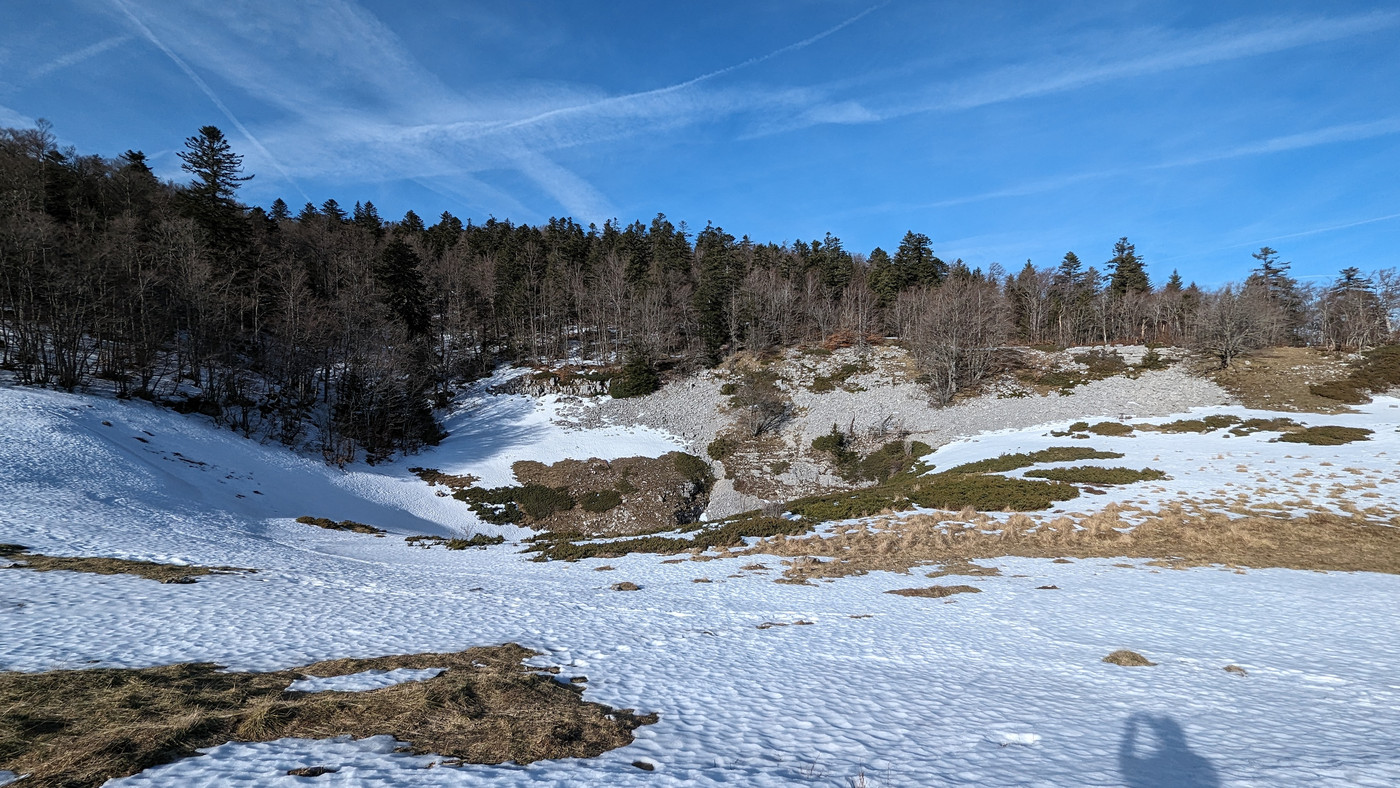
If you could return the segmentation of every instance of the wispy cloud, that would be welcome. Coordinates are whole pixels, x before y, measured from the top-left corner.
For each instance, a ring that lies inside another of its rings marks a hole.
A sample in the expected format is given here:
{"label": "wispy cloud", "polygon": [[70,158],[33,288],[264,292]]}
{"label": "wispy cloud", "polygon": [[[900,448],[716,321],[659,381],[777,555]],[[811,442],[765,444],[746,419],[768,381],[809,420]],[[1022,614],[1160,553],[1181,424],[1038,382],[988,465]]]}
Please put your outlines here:
{"label": "wispy cloud", "polygon": [[[899,87],[927,72],[929,86],[915,91],[880,91],[889,73],[872,73],[823,88],[824,99],[789,117],[767,121],[755,128],[748,136],[767,136],[822,124],[876,123],[921,114],[955,112],[1082,89],[1087,87],[1270,54],[1374,33],[1400,26],[1400,12],[1385,11],[1343,17],[1254,19],[1186,33],[1154,28],[1106,33],[1103,37],[1084,40],[1074,54],[1004,66],[967,77],[949,79],[929,70],[935,66],[907,64],[898,70],[903,78],[892,82]],[[858,104],[842,94],[853,90],[863,94]],[[1104,57],[1103,53],[1135,52],[1129,57]]]}
{"label": "wispy cloud", "polygon": [[123,0],[112,0],[113,4],[122,12],[141,34],[157,47],[183,71],[235,127],[290,184],[306,199],[310,199],[280,163],[243,124],[212,89],[187,63],[168,47],[134,14]]}
{"label": "wispy cloud", "polygon": [[1001,199],[1025,197],[1057,191],[1085,183],[1141,174],[1145,172],[1175,169],[1242,158],[1294,151],[1325,145],[1366,140],[1400,133],[1400,117],[1364,122],[1342,124],[1260,140],[1222,149],[1157,162],[1048,177],[991,190],[918,204],[886,204],[872,207],[867,211],[877,213],[898,210],[943,208]]}
{"label": "wispy cloud", "polygon": [[30,79],[38,79],[62,69],[76,65],[132,40],[132,35],[116,35],[88,46],[66,54],[32,69],[29,74]]}
{"label": "wispy cloud", "polygon": [[1400,12],[1378,12],[1348,17],[1266,20],[1225,25],[1181,36],[1160,30],[1149,30],[1127,35],[1117,34],[1110,51],[1137,51],[1145,54],[1096,62],[1084,56],[1011,67],[994,71],[967,83],[951,86],[943,96],[921,109],[965,109],[1083,88],[1091,85],[1270,54],[1300,47],[1377,32],[1400,24]]}
{"label": "wispy cloud", "polygon": [[20,113],[6,106],[0,105],[0,127],[19,128],[31,128],[35,126],[36,120]]}
{"label": "wispy cloud", "polygon": [[[292,173],[375,179],[415,178],[425,180],[463,177],[495,170],[515,170],[568,211],[590,219],[610,218],[613,207],[601,191],[558,161],[557,151],[601,141],[659,133],[691,124],[772,107],[801,108],[815,101],[809,90],[759,87],[713,87],[718,78],[813,45],[880,9],[874,5],[818,33],[758,56],[656,89],[611,96],[593,88],[553,84],[512,85],[510,91],[465,93],[451,90],[416,61],[399,39],[371,14],[349,0],[317,0],[303,5],[254,1],[257,9],[202,6],[177,13],[134,10],[141,0],[113,0],[129,17],[141,16],[137,27],[198,85],[273,166],[282,168],[270,151],[276,150]],[[264,125],[255,138],[190,66],[190,62],[286,113],[285,121]]]}

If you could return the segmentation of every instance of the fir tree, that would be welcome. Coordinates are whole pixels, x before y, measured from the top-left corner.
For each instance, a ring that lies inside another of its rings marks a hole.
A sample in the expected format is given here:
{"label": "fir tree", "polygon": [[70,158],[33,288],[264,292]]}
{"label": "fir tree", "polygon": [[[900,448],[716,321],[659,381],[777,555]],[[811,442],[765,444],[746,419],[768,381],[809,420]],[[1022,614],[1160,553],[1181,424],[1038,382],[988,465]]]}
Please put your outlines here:
{"label": "fir tree", "polygon": [[274,221],[284,221],[290,218],[289,208],[285,201],[279,197],[274,200],[272,204],[268,215]]}
{"label": "fir tree", "polygon": [[1147,292],[1151,289],[1143,258],[1137,255],[1134,245],[1128,242],[1127,237],[1121,237],[1114,245],[1114,254],[1107,264],[1111,272],[1109,286],[1114,294],[1121,296],[1131,292],[1137,293]]}

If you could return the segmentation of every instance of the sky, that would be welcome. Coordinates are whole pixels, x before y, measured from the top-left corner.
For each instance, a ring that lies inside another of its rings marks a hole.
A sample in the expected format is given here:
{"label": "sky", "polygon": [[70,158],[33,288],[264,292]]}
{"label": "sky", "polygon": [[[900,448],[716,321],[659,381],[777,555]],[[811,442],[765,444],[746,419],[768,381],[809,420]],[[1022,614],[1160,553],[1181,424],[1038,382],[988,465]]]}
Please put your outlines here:
{"label": "sky", "polygon": [[62,144],[108,156],[142,149],[162,177],[184,182],[176,152],[204,124],[222,128],[254,177],[239,193],[247,204],[372,201],[389,220],[412,208],[431,223],[443,210],[479,223],[490,217],[534,224],[566,214],[583,223],[648,221],[660,211],[694,231],[710,222],[758,241],[788,242],[834,234],[853,252],[895,248],[907,230],[927,234],[938,256],[980,267],[1054,266],[1071,249],[1089,265],[1108,260],[1117,237],[1129,237],[1159,284],[1174,270],[1206,286],[1245,277],[1260,246],[1273,246],[1298,276],[1325,279],[1347,265],[1372,270],[1400,263],[1400,2],[1269,2],[961,2],[798,0],[779,2],[640,3],[327,0],[227,0],[217,3],[144,0],[8,0],[0,6],[0,126],[26,126],[45,118]]}

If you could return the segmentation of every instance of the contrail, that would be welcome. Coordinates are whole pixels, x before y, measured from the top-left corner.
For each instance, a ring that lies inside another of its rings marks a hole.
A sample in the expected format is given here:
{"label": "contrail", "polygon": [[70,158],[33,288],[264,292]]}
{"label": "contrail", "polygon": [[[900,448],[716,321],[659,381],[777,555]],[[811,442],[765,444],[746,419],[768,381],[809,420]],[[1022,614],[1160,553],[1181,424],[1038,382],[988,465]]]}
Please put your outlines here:
{"label": "contrail", "polygon": [[483,132],[511,129],[534,124],[553,117],[586,111],[598,107],[620,103],[640,98],[645,98],[668,94],[729,73],[761,63],[784,54],[807,47],[841,30],[889,4],[888,1],[872,6],[828,29],[810,37],[765,54],[671,85],[646,91],[608,98],[586,104],[550,110],[530,117],[486,127]]}
{"label": "contrail", "polygon": [[74,65],[104,52],[129,40],[132,36],[126,35],[111,37],[60,57],[36,68],[29,75],[31,79],[42,77],[60,69]]}
{"label": "contrail", "polygon": [[202,78],[176,54],[159,40],[153,32],[132,13],[123,0],[112,0],[113,4],[126,15],[142,34],[163,52],[195,83],[236,128],[274,167],[302,196],[308,202],[312,201],[278,161],[238,119]]}

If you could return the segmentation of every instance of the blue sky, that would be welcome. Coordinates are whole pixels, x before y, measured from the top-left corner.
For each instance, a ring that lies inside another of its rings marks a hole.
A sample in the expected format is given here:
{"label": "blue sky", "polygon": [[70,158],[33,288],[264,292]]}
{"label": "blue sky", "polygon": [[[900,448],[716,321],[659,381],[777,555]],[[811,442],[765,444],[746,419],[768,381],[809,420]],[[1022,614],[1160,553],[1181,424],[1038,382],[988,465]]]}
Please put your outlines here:
{"label": "blue sky", "polygon": [[372,200],[387,219],[412,208],[430,220],[443,210],[479,221],[491,216],[534,223],[559,214],[589,221],[647,219],[659,211],[696,229],[710,221],[763,242],[838,235],[853,252],[894,247],[907,229],[927,233],[939,255],[981,266],[1055,265],[1067,249],[1098,265],[1123,234],[1136,243],[1157,283],[1174,269],[1205,285],[1243,277],[1259,245],[1272,245],[1304,276],[1326,276],[1349,264],[1370,270],[1400,264],[1400,6],[1392,2],[955,2],[800,0],[766,3],[419,2],[241,0],[215,3],[144,0],[11,0],[0,9],[0,125],[22,125],[46,117],[63,143],[111,156],[131,147],[147,151],[161,176],[181,179],[175,152],[201,124],[221,126],[256,177],[240,194],[250,204]]}

